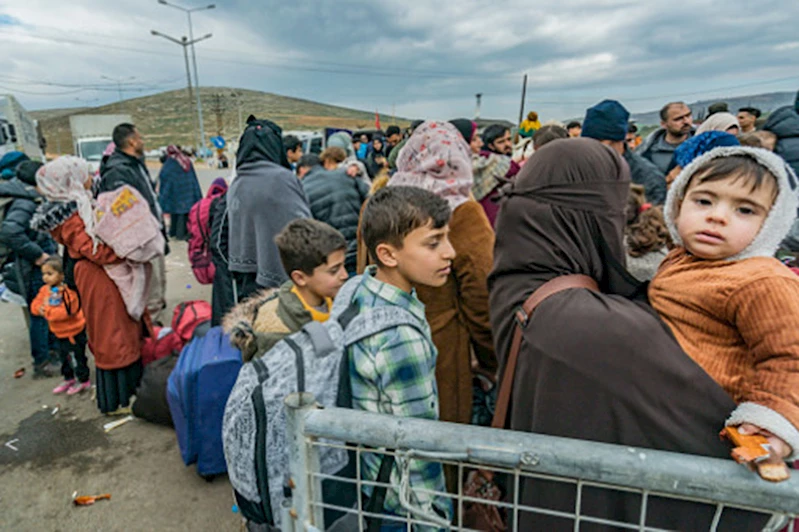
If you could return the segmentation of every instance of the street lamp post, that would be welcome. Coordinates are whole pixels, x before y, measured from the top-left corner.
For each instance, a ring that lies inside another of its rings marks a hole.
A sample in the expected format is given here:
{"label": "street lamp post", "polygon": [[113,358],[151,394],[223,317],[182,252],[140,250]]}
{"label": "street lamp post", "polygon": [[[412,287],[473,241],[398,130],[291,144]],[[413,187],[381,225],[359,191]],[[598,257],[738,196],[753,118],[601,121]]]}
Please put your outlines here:
{"label": "street lamp post", "polygon": [[[186,36],[183,36],[179,41],[178,39],[154,30],[150,30],[152,35],[164,38],[176,44],[180,45],[183,49],[184,59],[187,77],[187,84],[190,106],[192,101],[192,87],[191,76],[189,66],[187,48],[192,44],[212,37],[212,34],[208,34],[196,40],[188,40]],[[200,129],[199,136],[199,141],[198,148],[204,147],[203,142],[203,133]]]}
{"label": "street lamp post", "polygon": [[200,147],[203,153],[205,152],[205,142],[204,125],[202,111],[202,106],[200,94],[200,88],[194,43],[204,39],[194,40],[191,13],[197,11],[207,10],[216,8],[215,4],[210,4],[205,6],[192,8],[185,8],[169,2],[166,0],[158,0],[159,4],[165,5],[186,12],[189,26],[189,44],[191,45],[192,59],[196,91],[197,107],[201,139]]}

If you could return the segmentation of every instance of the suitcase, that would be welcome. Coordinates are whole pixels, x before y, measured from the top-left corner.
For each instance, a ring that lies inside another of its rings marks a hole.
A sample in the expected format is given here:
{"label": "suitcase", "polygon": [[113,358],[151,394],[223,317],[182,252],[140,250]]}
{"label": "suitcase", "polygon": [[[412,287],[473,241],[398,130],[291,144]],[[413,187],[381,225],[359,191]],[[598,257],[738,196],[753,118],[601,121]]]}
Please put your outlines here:
{"label": "suitcase", "polygon": [[167,389],[167,398],[183,461],[186,465],[197,464],[197,473],[207,479],[227,471],[222,442],[222,422],[226,403],[242,365],[241,352],[230,345],[229,337],[224,334],[221,327],[213,327],[203,337],[196,337],[183,348],[178,361],[168,380]]}

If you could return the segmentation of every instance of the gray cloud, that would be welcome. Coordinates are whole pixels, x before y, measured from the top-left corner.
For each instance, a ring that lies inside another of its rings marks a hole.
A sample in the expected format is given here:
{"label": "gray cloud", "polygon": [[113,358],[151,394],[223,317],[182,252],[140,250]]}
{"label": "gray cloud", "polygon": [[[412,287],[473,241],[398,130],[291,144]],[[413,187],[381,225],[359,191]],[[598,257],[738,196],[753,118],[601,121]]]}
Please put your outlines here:
{"label": "gray cloud", "polygon": [[[252,2],[232,0],[195,17],[196,35],[213,31],[214,39],[197,46],[202,85],[237,86],[361,108],[413,117],[470,116],[474,110],[474,93],[484,92],[483,116],[516,117],[522,74],[529,74],[528,108],[536,108],[544,119],[580,116],[588,105],[607,97],[620,99],[631,111],[651,110],[668,100],[729,96],[796,88],[799,78],[785,80],[799,67],[799,42],[789,21],[799,19],[799,3],[767,0],[755,4],[741,0],[652,2],[584,0],[539,1],[509,0],[495,6],[474,0],[441,0],[430,2],[340,0],[334,3],[311,0]],[[179,37],[186,32],[184,16],[153,2],[81,0],[65,3],[52,0],[30,0],[23,5],[0,5],[0,21],[19,21],[20,25],[4,26],[0,42],[15,49],[0,60],[0,90],[16,89],[25,105],[36,108],[79,104],[74,98],[97,98],[100,104],[116,99],[115,88],[99,76],[137,76],[127,97],[182,86],[184,73],[180,48],[149,36],[151,28]],[[95,90],[25,83],[20,79],[93,86]]]}

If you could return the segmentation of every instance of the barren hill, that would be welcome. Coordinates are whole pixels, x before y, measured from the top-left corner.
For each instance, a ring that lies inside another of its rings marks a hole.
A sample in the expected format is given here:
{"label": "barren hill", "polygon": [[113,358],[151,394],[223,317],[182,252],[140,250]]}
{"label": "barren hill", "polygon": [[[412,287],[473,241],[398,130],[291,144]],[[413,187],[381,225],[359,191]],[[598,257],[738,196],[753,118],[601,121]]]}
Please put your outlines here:
{"label": "barren hill", "polygon": [[[219,87],[204,87],[200,89],[206,137],[221,135],[227,139],[237,138],[240,134],[239,117],[244,122],[251,113],[260,118],[270,118],[285,130],[298,129],[317,129],[325,127],[337,127],[350,129],[371,128],[374,124],[374,113],[257,91]],[[99,107],[32,111],[32,115],[40,121],[44,135],[47,140],[49,153],[72,153],[72,144],[68,117],[73,114],[129,114],[144,136],[147,150],[169,144],[197,145],[195,100],[190,101],[186,90],[182,89],[128,100]],[[381,114],[381,122],[384,128],[391,123],[391,117]],[[406,126],[410,123],[405,119],[397,119],[398,126]]]}

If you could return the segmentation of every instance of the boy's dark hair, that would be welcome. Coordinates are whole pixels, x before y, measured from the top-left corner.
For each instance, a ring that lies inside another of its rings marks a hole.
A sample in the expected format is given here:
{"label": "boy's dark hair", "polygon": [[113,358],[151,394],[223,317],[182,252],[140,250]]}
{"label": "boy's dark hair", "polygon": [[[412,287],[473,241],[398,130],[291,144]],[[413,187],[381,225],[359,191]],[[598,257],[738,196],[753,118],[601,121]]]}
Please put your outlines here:
{"label": "boy's dark hair", "polygon": [[740,134],[737,137],[737,138],[741,146],[746,146],[760,148],[764,147],[760,137],[753,132]]}
{"label": "boy's dark hair", "polygon": [[321,162],[318,154],[313,153],[303,154],[298,163],[298,167],[304,167],[311,168],[320,164]]}
{"label": "boy's dark hair", "polygon": [[62,275],[64,274],[63,262],[61,257],[57,256],[51,256],[46,259],[42,265],[42,267],[46,266],[50,267],[54,271]]}
{"label": "boy's dark hair", "polygon": [[735,155],[727,157],[720,157],[710,160],[697,169],[686,186],[686,191],[691,184],[695,182],[698,184],[721,180],[733,176],[737,179],[743,179],[751,185],[751,192],[762,186],[768,176],[777,183],[776,177],[755,159],[746,155]]}
{"label": "boy's dark hair", "polygon": [[395,134],[401,134],[401,132],[400,128],[396,125],[390,125],[386,130],[386,137],[389,137]]}
{"label": "boy's dark hair", "polygon": [[638,132],[638,128],[636,124],[632,122],[631,121],[628,125],[627,133],[636,133]]}
{"label": "boy's dark hair", "polygon": [[484,143],[488,146],[492,145],[495,140],[503,136],[507,130],[509,132],[509,128],[503,125],[499,124],[491,124],[484,129],[483,135],[483,139]]}
{"label": "boy's dark hair", "polygon": [[295,151],[297,147],[302,145],[302,143],[298,137],[294,135],[288,135],[283,137],[283,144],[286,151]]}
{"label": "boy's dark hair", "polygon": [[743,108],[739,108],[738,112],[745,112],[750,114],[756,118],[759,118],[762,114],[760,109],[752,107],[741,107]]}
{"label": "boy's dark hair", "polygon": [[534,149],[538,149],[548,143],[552,141],[569,137],[568,131],[562,127],[557,125],[544,125],[533,134],[533,141]]}
{"label": "boy's dark hair", "polygon": [[387,243],[398,249],[402,248],[405,237],[414,230],[432,222],[433,228],[438,229],[443,227],[450,221],[451,209],[445,200],[428,191],[415,187],[397,186],[383,188],[367,201],[361,220],[363,238],[371,260],[377,264],[382,265],[376,255],[376,248],[381,244]]}
{"label": "boy's dark hair", "polygon": [[569,130],[576,128],[580,128],[581,127],[581,123],[578,121],[572,121],[567,124],[566,129]]}
{"label": "boy's dark hair", "polygon": [[319,156],[319,161],[323,164],[328,160],[332,161],[337,164],[341,163],[346,160],[347,154],[345,150],[339,147],[327,147]]}
{"label": "boy's dark hair", "polygon": [[275,239],[284,269],[289,276],[293,271],[298,270],[308,275],[312,275],[315,268],[326,263],[329,255],[335,251],[346,250],[347,243],[342,234],[328,224],[312,219],[298,219],[288,223]]}
{"label": "boy's dark hair", "polygon": [[129,123],[120,123],[114,129],[112,135],[112,139],[114,143],[119,149],[123,149],[127,146],[128,140],[136,131],[136,125]]}

